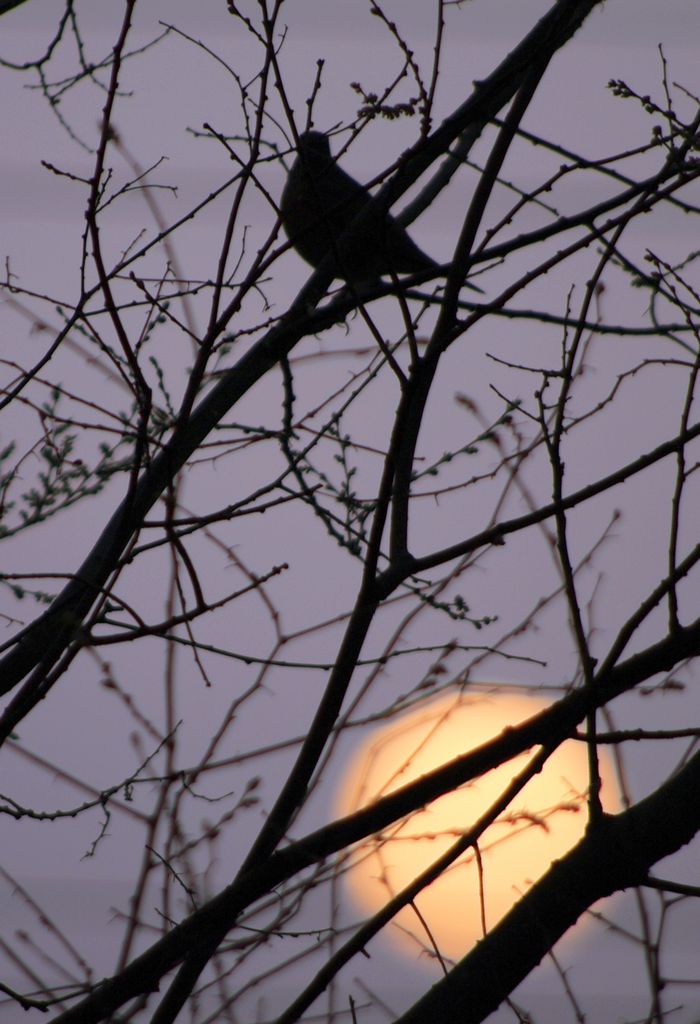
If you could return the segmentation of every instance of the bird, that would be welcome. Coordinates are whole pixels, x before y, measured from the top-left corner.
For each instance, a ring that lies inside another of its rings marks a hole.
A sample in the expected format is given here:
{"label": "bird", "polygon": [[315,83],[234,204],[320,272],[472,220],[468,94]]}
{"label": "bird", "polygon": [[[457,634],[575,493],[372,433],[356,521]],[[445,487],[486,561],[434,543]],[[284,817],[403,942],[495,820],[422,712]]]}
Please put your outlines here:
{"label": "bird", "polygon": [[296,157],[289,171],[280,202],[281,221],[292,246],[316,270],[328,255],[332,254],[334,277],[355,285],[375,284],[383,275],[406,274],[438,269],[439,265],[416,245],[405,230],[388,211],[377,208],[371,211],[349,238],[343,238],[345,232],[366,209],[373,198],[368,190],[338,166],[332,156],[328,136],[321,132],[310,129],[299,136]]}

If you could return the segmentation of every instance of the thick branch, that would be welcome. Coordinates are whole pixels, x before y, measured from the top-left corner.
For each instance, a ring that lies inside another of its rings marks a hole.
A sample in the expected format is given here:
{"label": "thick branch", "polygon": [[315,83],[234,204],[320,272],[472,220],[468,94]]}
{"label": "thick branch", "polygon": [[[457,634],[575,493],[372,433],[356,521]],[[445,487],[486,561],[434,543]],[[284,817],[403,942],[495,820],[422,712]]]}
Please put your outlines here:
{"label": "thick branch", "polygon": [[513,909],[448,975],[429,990],[400,1020],[400,1024],[476,1024],[486,1019],[529,974],[586,909],[600,899],[618,891],[642,884],[652,866],[688,843],[700,829],[700,753],[679,772],[647,798],[620,815],[601,818],[574,849],[560,861],[555,861],[548,872],[518,903]]}

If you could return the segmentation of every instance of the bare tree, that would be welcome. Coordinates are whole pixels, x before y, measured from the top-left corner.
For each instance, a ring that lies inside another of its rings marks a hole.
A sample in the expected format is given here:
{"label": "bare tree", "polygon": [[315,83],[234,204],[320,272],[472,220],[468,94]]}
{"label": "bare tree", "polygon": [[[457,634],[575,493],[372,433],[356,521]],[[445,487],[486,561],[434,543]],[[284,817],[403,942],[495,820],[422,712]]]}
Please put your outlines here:
{"label": "bare tree", "polygon": [[[382,1006],[382,992],[353,996],[342,973],[405,906],[460,857],[488,842],[488,830],[564,741],[576,737],[589,754],[586,833],[457,964],[433,950],[444,972],[400,1021],[481,1021],[504,1002],[569,929],[605,895],[635,888],[640,975],[647,977],[648,1020],[661,1021],[675,1005],[664,943],[676,906],[696,915],[694,886],[651,873],[657,863],[691,842],[700,827],[700,728],[690,683],[699,649],[696,383],[700,350],[697,254],[668,244],[663,226],[697,215],[699,103],[660,56],[658,96],[615,79],[607,102],[627,105],[637,140],[603,156],[568,149],[529,121],[534,99],[547,94],[551,64],[590,17],[606,18],[602,0],[558,0],[495,67],[447,107],[440,89],[450,27],[473,16],[471,6],[439,2],[426,60],[407,29],[374,0],[370,12],[395,46],[382,92],[359,82],[336,123],[322,121],[334,73],[319,60],[302,109],[295,85],[293,7],[277,0],[227,4],[228,37],[203,39],[169,23],[146,39],[137,0],[123,0],[109,53],[98,55],[83,5],[68,0],[36,59],[3,54],[3,76],[28,75],[71,148],[71,161],[43,161],[56,208],[78,194],[83,214],[59,245],[76,267],[70,291],[30,279],[7,250],[2,284],[6,339],[32,325],[32,347],[3,350],[1,477],[5,641],[1,665],[4,829],[30,848],[77,834],[88,858],[117,857],[132,878],[112,972],[104,980],[58,921],[5,871],[40,934],[24,946],[5,938],[5,1004],[67,1022],[250,1019],[249,997],[293,977],[281,1024],[312,1014],[366,1020]],[[504,676],[548,697],[545,711],[343,818],[333,813],[329,796],[355,736],[441,694],[478,693],[478,680]],[[338,913],[334,888],[356,849],[433,801],[525,753],[529,762],[478,821],[459,822],[451,848],[375,915],[359,922]],[[333,155],[347,168],[367,138],[381,139],[383,171],[372,180],[373,199],[341,233],[290,302],[290,281],[302,266],[280,229],[279,196],[300,136],[310,126],[330,132]],[[140,71],[177,65],[204,107],[197,68],[220,75],[227,105],[201,125],[178,124],[190,147],[210,154],[211,179],[179,187],[177,164],[131,150],[149,100]],[[404,227],[449,211],[451,247],[434,269],[333,283],[343,253],[376,244],[370,227],[390,209]],[[614,751],[624,809],[612,815],[601,804],[599,758],[602,745]],[[665,755],[651,783],[634,774],[663,740]],[[413,144],[402,153],[393,130],[411,124]],[[653,697],[655,728],[637,724]],[[563,990],[580,1020],[583,1014],[563,975]]]}

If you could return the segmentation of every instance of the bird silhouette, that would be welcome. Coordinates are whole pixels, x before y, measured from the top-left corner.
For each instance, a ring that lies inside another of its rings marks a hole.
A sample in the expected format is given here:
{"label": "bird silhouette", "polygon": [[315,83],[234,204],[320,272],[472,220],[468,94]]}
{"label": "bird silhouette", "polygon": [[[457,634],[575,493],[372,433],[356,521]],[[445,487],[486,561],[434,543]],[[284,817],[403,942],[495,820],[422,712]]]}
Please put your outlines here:
{"label": "bird silhouette", "polygon": [[370,212],[347,238],[343,237],[345,232],[366,209],[372,198],[369,191],[339,167],[331,155],[329,141],[326,135],[317,131],[308,131],[299,136],[297,156],[289,172],[280,203],[281,218],[286,233],[297,252],[315,269],[332,253],[334,276],[354,284],[365,284],[376,281],[385,274],[404,274],[437,269],[439,265],[420,249],[391,214],[378,208]]}

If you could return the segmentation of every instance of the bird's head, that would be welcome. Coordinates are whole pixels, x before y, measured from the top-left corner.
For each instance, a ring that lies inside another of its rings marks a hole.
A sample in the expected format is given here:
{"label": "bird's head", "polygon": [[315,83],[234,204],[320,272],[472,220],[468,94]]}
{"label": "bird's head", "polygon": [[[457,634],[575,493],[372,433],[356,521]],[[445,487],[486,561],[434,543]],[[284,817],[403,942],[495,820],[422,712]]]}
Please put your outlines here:
{"label": "bird's head", "polygon": [[303,156],[327,161],[331,159],[330,154],[330,146],[328,138],[324,133],[310,129],[299,136],[298,146],[298,150]]}

